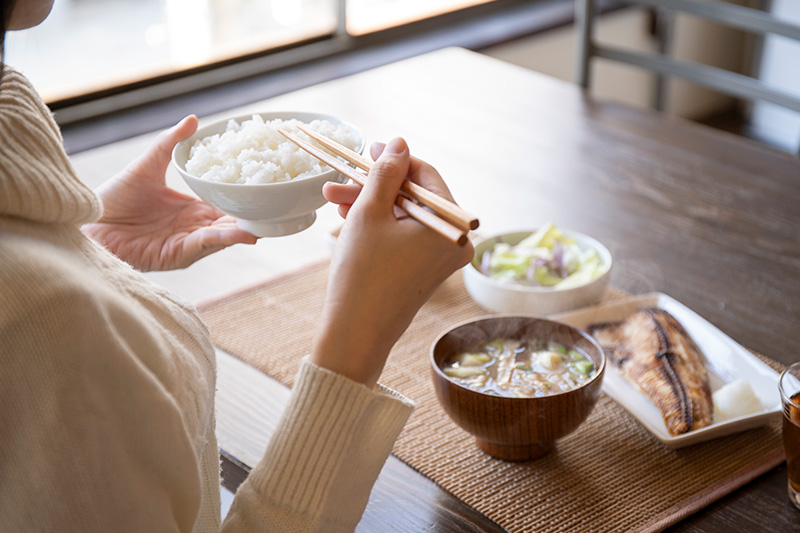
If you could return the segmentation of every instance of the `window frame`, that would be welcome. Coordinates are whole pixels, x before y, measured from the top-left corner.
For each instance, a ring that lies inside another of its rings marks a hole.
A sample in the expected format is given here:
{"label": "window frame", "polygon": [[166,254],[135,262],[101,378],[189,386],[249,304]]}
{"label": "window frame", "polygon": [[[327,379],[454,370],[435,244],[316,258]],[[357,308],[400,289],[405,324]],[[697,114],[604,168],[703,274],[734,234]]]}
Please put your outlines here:
{"label": "window frame", "polygon": [[[572,18],[572,0],[496,0],[356,37],[347,33],[344,16],[347,8],[347,0],[336,0],[338,22],[333,33],[279,47],[107,89],[47,103],[62,127],[204,91],[323,62],[334,62],[355,54],[367,54],[371,51],[394,49],[393,53],[385,53],[385,63],[446,46],[458,46],[475,49],[507,41],[570,22]],[[380,65],[381,61],[365,61],[363,70]],[[312,84],[326,80],[312,79]],[[287,90],[302,88],[298,85]]]}

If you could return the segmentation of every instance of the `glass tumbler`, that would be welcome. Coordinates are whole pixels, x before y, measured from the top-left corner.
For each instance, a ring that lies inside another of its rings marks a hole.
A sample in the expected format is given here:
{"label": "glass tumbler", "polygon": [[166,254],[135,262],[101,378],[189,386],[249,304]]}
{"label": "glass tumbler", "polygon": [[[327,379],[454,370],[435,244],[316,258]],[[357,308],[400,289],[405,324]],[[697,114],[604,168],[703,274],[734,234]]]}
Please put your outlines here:
{"label": "glass tumbler", "polygon": [[779,381],[779,388],[781,397],[783,413],[783,438],[788,470],[788,492],[791,502],[800,510],[800,361],[787,368],[781,375]]}

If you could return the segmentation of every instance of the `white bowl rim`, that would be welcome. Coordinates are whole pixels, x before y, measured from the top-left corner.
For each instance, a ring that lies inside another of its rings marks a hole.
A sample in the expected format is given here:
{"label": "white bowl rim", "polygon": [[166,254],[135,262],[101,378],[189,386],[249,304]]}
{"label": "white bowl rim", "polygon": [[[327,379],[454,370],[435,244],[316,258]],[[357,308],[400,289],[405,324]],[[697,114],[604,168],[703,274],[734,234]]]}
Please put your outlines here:
{"label": "white bowl rim", "polygon": [[[605,373],[607,362],[605,351],[596,339],[586,331],[566,323],[540,316],[517,313],[503,313],[501,314],[483,315],[464,320],[450,327],[445,331],[437,335],[431,346],[430,353],[430,359],[431,365],[436,373],[462,389],[481,395],[513,401],[523,401],[549,398],[574,392],[584,388],[598,379]],[[601,359],[601,364],[593,376],[587,381],[576,388],[568,391],[561,391],[557,393],[539,397],[517,397],[497,396],[484,393],[456,382],[446,375],[442,369],[436,362],[434,356],[434,349],[443,337],[460,328],[476,322],[492,319],[502,319],[505,318],[522,318],[549,322],[564,326],[577,331],[599,348]]]}
{"label": "white bowl rim", "polygon": [[334,169],[330,169],[324,172],[300,178],[280,182],[262,183],[249,183],[241,184],[208,180],[192,175],[185,168],[185,164],[179,165],[175,157],[178,150],[190,142],[194,142],[198,139],[207,136],[203,131],[233,120],[240,122],[251,119],[253,115],[259,115],[265,118],[270,117],[285,120],[293,118],[303,121],[299,116],[313,116],[315,120],[332,120],[347,127],[357,133],[360,139],[360,146],[353,150],[360,153],[364,150],[366,142],[362,131],[350,122],[330,114],[307,111],[267,111],[246,113],[213,121],[199,127],[192,136],[176,144],[171,153],[171,162],[178,169],[180,174],[184,179],[196,181],[205,184],[214,184],[222,189],[231,188],[238,190],[250,188],[264,188],[282,186],[293,183],[325,177],[325,181],[328,181],[328,177],[338,172]]}
{"label": "white bowl rim", "polygon": [[475,263],[477,259],[477,248],[488,241],[509,236],[530,235],[537,229],[505,232],[481,239],[474,244],[476,254],[466,267],[471,269],[487,283],[497,288],[522,292],[537,293],[546,293],[557,292],[566,293],[579,290],[599,281],[610,274],[613,258],[607,247],[593,237],[577,231],[559,228],[564,235],[574,238],[578,241],[587,244],[598,252],[603,262],[607,267],[599,277],[579,285],[563,288],[552,286],[528,286],[511,283],[503,283],[491,278],[479,270]]}

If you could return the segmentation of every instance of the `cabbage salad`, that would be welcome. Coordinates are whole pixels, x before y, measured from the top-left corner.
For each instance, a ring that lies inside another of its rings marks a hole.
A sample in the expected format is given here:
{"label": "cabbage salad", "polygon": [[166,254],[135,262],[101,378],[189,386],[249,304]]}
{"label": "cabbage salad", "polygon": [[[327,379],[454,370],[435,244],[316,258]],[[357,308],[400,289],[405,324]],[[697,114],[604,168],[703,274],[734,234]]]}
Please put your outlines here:
{"label": "cabbage salad", "polygon": [[547,223],[515,246],[504,242],[497,242],[492,249],[483,253],[478,268],[482,273],[497,281],[505,283],[513,283],[526,286],[539,286],[559,288],[567,288],[582,285],[599,277],[609,268],[601,260],[597,251],[593,248],[581,249],[574,239],[567,237],[553,223]]}

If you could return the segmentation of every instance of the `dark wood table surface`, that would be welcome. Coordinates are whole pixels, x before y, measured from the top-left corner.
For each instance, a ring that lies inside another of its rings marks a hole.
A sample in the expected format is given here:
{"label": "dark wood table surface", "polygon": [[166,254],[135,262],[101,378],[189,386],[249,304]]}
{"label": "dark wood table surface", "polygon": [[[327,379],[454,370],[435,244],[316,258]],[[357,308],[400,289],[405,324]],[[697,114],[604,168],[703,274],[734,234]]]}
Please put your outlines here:
{"label": "dark wood table surface", "polygon": [[[480,217],[482,234],[534,228],[547,221],[592,235],[607,245],[615,258],[611,284],[633,293],[661,291],[684,303],[743,345],[785,364],[800,360],[800,160],[733,135],[612,102],[597,101],[574,86],[464,50],[446,49],[231,111],[284,109],[313,110],[339,115],[362,128],[370,142],[404,135],[414,154],[436,165],[463,206]],[[502,530],[394,457],[381,474],[359,531],[498,531]],[[800,531],[800,511],[788,504],[785,463],[672,527],[674,531],[731,532]],[[220,385],[220,446],[241,451],[253,418],[231,423],[224,414],[258,405],[259,378],[236,373],[235,386]],[[250,262],[257,276],[265,277],[280,269],[265,259],[282,242],[262,240],[254,251],[226,251],[202,267],[158,281],[185,290],[195,301],[209,295],[185,289],[186,276],[206,277],[212,269],[242,261],[243,254],[261,254]],[[323,235],[336,217],[321,216],[323,226],[294,238],[317,257],[326,253]],[[86,168],[124,152],[122,148],[82,157]],[[243,473],[227,462],[226,477],[233,486]],[[239,277],[237,283],[246,284],[253,280]]]}

